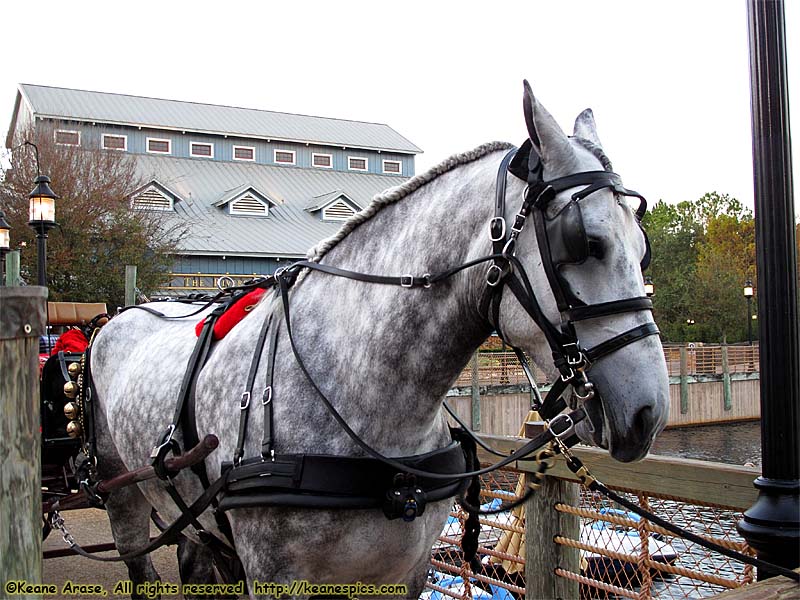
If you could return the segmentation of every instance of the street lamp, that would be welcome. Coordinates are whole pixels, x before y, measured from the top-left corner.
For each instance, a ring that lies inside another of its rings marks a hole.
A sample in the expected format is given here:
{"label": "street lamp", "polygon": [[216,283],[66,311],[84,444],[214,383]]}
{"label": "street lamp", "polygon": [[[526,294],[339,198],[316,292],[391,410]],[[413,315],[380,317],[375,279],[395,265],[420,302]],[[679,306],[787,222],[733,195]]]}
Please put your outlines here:
{"label": "street lamp", "polygon": [[654,296],[654,284],[652,279],[649,275],[644,280],[644,290],[647,297],[651,297]]}
{"label": "street lamp", "polygon": [[5,255],[10,251],[10,226],[5,219],[5,213],[0,209],[0,286],[5,286]]}
{"label": "street lamp", "polygon": [[55,200],[59,198],[49,187],[50,180],[48,176],[38,175],[34,182],[36,186],[29,196],[29,220],[28,225],[35,231],[37,240],[38,270],[38,285],[47,287],[46,262],[46,243],[48,231],[56,226],[55,217]]}
{"label": "street lamp", "polygon": [[747,312],[748,334],[748,344],[752,346],[752,312],[751,307],[754,291],[752,280],[748,278],[744,284],[743,293],[747,301]]}

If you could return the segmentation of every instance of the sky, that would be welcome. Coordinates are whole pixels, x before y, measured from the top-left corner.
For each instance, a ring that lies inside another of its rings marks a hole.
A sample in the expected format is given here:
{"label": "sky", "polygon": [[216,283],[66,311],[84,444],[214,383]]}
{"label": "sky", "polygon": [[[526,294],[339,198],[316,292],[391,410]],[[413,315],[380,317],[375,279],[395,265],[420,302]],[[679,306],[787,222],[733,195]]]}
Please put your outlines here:
{"label": "sky", "polygon": [[[329,2],[319,0],[194,2],[180,0],[94,1],[6,0],[0,3],[4,60],[0,72],[0,120],[5,140],[18,82],[254,108],[388,124],[425,151],[417,157],[417,174],[453,154],[496,139],[520,144],[526,135],[522,110],[522,79],[528,79],[536,95],[568,134],[576,116],[587,106],[593,109],[601,141],[626,186],[645,194],[650,202],[694,200],[711,191],[729,194],[753,207],[747,9],[746,0],[529,0],[520,2],[427,0]],[[791,114],[800,115],[800,0],[785,1]],[[793,142],[795,190],[800,183],[800,142]]]}

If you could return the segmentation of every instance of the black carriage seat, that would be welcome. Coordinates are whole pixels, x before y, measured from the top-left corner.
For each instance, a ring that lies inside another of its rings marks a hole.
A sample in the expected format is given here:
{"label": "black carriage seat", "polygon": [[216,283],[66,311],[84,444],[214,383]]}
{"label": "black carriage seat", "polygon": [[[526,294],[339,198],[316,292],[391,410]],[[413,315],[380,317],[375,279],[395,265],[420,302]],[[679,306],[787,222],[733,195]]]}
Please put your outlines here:
{"label": "black carriage seat", "polygon": [[[48,358],[43,367],[41,375],[40,397],[42,440],[42,464],[50,466],[62,466],[79,451],[80,438],[71,438],[67,432],[67,425],[70,420],[64,415],[64,407],[71,399],[65,395],[64,386],[71,379],[68,371],[71,364],[80,362],[83,355],[78,352],[61,352]],[[48,320],[50,325],[62,327],[87,327],[96,316],[106,314],[106,303],[48,302]]]}

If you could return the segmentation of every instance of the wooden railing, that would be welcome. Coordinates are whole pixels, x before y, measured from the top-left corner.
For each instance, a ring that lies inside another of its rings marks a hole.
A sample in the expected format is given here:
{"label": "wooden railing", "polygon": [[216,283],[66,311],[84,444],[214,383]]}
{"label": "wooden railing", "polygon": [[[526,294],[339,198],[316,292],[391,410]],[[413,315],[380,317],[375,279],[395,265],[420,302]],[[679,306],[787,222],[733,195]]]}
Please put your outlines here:
{"label": "wooden railing", "polygon": [[[663,346],[669,376],[692,375],[709,375],[729,373],[751,373],[759,371],[759,345],[700,345]],[[488,352],[480,351],[476,353],[478,380],[479,385],[511,385],[528,383],[524,373],[513,352]],[[468,386],[472,384],[475,366],[472,362],[462,373],[456,382],[455,386]],[[535,379],[540,385],[549,382],[547,375],[538,369],[534,369]],[[685,371],[681,369],[681,353],[685,356]]]}
{"label": "wooden railing", "polygon": [[[624,512],[607,512],[618,507],[594,493],[580,490],[575,477],[559,458],[544,480],[544,484],[524,508],[482,521],[479,551],[483,558],[481,572],[475,575],[461,562],[459,550],[449,551],[462,531],[449,529],[434,548],[432,564],[437,573],[459,573],[462,581],[472,581],[474,585],[491,585],[509,590],[520,598],[579,598],[606,592],[618,597],[638,599],[685,599],[712,595],[753,582],[755,574],[752,568],[679,538],[643,519],[637,522]],[[606,451],[581,447],[573,450],[595,477],[636,504],[726,547],[749,553],[749,549],[736,531],[735,524],[758,497],[752,481],[760,474],[753,468],[677,458],[649,457],[635,464],[623,464],[612,460]],[[490,481],[484,481],[484,504],[500,492],[519,494],[524,488],[520,479],[538,470],[536,462],[520,461],[509,465],[509,471],[495,473]],[[647,542],[653,532],[677,551],[677,558],[668,564],[652,559]],[[516,451],[527,441],[521,437],[485,436],[484,440],[506,455]],[[618,536],[586,536],[587,530],[605,523],[608,531],[620,530]],[[463,586],[448,590],[450,597],[464,599],[475,596]],[[497,458],[481,450],[481,461],[488,464]],[[587,556],[606,557],[606,561],[594,559],[592,565],[586,562]],[[457,511],[453,514],[460,519],[464,516]]]}

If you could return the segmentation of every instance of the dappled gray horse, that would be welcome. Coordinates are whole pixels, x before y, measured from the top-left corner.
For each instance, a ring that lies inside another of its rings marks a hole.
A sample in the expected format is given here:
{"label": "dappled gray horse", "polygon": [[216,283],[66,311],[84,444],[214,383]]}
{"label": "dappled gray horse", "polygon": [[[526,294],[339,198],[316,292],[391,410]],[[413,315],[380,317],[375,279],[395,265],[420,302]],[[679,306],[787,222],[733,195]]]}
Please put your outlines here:
{"label": "dappled gray horse", "polygon": [[[482,301],[487,289],[485,263],[431,286],[410,289],[359,282],[314,271],[305,273],[289,292],[295,343],[312,377],[352,429],[369,445],[388,457],[418,455],[447,445],[451,439],[441,407],[445,394],[493,326]],[[376,274],[437,273],[493,252],[487,226],[493,217],[496,175],[509,144],[491,143],[450,158],[428,172],[376,197],[369,207],[346,222],[338,235],[310,251],[311,260],[349,270]],[[432,544],[442,528],[452,500],[430,503],[423,515],[410,522],[387,520],[379,510],[316,510],[282,507],[235,508],[228,513],[236,548],[251,590],[253,582],[403,583],[415,598],[423,587]],[[146,464],[154,443],[171,419],[178,388],[195,341],[195,319],[165,321],[143,311],[128,311],[112,320],[96,339],[91,360],[97,396],[100,473],[105,477]],[[642,458],[667,419],[668,377],[658,336],[648,335],[594,362],[588,373],[598,392],[586,405],[591,418],[580,423],[576,432],[584,442],[601,445],[621,462]],[[645,253],[645,239],[632,209],[607,186],[581,201],[583,225],[593,245],[590,255],[578,263],[561,265],[559,272],[575,297],[590,305],[644,295],[640,263]],[[262,323],[272,315],[273,325],[280,320],[280,298],[268,296],[216,346],[195,383],[198,434],[217,434],[221,446],[206,462],[211,481],[220,476],[222,461],[230,460],[235,450],[241,397]],[[277,338],[273,402],[276,450],[281,453],[364,454],[328,413],[291,352],[285,325]],[[567,137],[526,86],[526,119],[535,152],[541,157],[546,180],[581,172],[611,170],[600,145],[591,111],[584,111],[576,120],[573,137]],[[158,482],[150,481],[113,493],[107,504],[117,546],[123,554],[146,545],[151,506],[170,521],[180,514]],[[550,351],[543,334],[511,293],[503,294],[497,324],[508,342],[525,350],[540,367],[552,370]],[[534,227],[526,227],[517,238],[516,251],[546,316],[556,325],[562,319],[543,268]],[[588,348],[653,320],[646,309],[575,322],[578,338]],[[209,555],[198,545],[183,552],[180,569],[185,580],[205,580],[210,572]],[[509,176],[505,221],[512,223],[526,184]],[[203,492],[198,478],[188,470],[177,475],[176,484],[185,498],[193,499]],[[157,578],[148,556],[127,563],[134,582]],[[260,455],[262,419],[253,417],[246,441],[245,456]],[[187,313],[186,305],[163,303],[150,305],[171,316]],[[555,213],[569,202],[573,189],[559,193],[548,210]],[[218,531],[209,510],[199,519],[209,531]],[[264,382],[267,361],[262,360],[256,380]]]}

